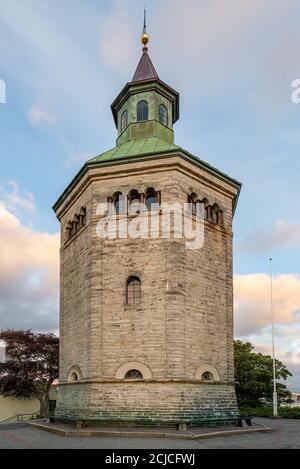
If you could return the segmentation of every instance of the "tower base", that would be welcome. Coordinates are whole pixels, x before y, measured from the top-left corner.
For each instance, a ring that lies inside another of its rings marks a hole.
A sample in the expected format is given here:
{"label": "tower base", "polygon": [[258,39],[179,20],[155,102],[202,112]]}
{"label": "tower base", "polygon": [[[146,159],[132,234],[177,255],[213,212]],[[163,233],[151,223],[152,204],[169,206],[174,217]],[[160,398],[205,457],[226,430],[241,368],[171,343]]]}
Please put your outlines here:
{"label": "tower base", "polygon": [[93,424],[103,425],[154,426],[173,426],[183,423],[193,426],[205,426],[236,425],[238,418],[238,409],[234,384],[203,384],[187,382],[121,382],[105,383],[73,383],[60,386],[58,405],[56,412],[56,421],[73,422],[83,421]]}

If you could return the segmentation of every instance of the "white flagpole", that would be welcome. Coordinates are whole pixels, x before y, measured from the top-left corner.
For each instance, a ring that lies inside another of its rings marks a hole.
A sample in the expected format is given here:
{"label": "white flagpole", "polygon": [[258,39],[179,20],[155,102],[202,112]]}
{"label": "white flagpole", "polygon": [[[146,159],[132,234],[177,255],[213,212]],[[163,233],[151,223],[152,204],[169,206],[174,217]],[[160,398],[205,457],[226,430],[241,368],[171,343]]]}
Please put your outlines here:
{"label": "white flagpole", "polygon": [[275,340],[274,319],[273,297],[273,276],[272,257],[270,260],[270,268],[271,290],[271,307],[272,329],[272,346],[273,368],[273,416],[276,417],[278,416],[278,401],[277,396],[276,375],[276,370],[275,349]]}

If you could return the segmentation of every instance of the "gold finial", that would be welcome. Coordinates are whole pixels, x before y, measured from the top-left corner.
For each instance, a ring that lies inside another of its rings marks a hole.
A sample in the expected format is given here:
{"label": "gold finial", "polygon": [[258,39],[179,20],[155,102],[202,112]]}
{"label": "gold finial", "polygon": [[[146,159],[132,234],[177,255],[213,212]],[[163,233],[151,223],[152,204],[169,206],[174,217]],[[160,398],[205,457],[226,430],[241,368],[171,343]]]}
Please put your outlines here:
{"label": "gold finial", "polygon": [[141,40],[142,44],[146,47],[149,42],[150,37],[149,36],[147,33],[143,33]]}
{"label": "gold finial", "polygon": [[143,33],[141,39],[141,41],[145,48],[146,47],[147,47],[148,42],[149,44],[150,37],[147,33],[147,22],[146,11],[146,7],[144,10],[144,24]]}

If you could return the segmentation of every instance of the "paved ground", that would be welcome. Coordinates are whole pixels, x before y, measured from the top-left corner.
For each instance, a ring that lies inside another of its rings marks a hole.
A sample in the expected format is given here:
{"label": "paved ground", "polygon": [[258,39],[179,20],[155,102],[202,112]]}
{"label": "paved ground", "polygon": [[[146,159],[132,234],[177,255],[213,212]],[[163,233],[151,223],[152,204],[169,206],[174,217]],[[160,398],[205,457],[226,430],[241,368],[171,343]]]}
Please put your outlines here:
{"label": "paved ground", "polygon": [[12,427],[0,429],[0,449],[58,449],[62,448],[81,449],[160,449],[191,449],[248,448],[252,449],[257,448],[282,448],[292,449],[300,448],[300,420],[284,420],[256,419],[256,422],[273,428],[275,431],[271,433],[257,433],[227,437],[222,437],[199,441],[158,439],[152,438],[143,439],[129,438],[64,438],[42,431],[27,427],[16,428]]}

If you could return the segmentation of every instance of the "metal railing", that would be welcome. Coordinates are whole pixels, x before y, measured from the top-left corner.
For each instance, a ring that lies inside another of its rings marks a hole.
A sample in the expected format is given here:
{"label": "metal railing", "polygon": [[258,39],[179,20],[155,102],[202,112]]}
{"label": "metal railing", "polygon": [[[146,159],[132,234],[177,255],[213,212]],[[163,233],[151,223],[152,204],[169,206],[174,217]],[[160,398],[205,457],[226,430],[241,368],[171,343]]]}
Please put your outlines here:
{"label": "metal railing", "polygon": [[4,424],[13,423],[25,422],[31,420],[38,418],[39,414],[39,411],[36,412],[31,414],[19,414],[11,417],[1,422],[0,421],[0,425]]}

